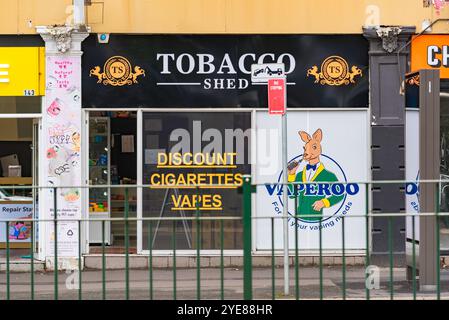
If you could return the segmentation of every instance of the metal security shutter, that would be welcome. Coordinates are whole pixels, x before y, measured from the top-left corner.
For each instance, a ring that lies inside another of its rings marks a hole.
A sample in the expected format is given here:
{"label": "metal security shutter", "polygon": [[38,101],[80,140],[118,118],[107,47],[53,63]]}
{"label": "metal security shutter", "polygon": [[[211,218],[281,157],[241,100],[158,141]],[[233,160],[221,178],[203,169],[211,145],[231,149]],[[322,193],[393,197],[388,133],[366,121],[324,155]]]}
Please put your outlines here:
{"label": "metal security shutter", "polygon": [[[372,126],[372,180],[405,180],[404,152],[404,126]],[[381,216],[384,213],[400,213],[405,212],[405,192],[403,184],[373,184],[372,189],[372,212],[380,217],[373,218],[372,224],[372,253],[373,263],[384,264],[389,262],[388,249],[389,251],[388,227],[389,219]],[[405,250],[405,217],[396,217],[391,220],[392,225],[393,249],[394,254],[398,255],[395,259],[395,263],[403,262]]]}

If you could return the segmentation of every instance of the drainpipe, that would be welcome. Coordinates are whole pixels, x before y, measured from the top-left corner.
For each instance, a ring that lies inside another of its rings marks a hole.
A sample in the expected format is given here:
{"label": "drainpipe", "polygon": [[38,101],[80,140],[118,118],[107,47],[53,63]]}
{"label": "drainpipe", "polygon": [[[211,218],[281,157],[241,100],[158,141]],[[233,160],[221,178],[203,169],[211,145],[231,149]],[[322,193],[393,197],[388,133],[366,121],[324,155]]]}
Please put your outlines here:
{"label": "drainpipe", "polygon": [[73,0],[74,12],[74,25],[77,26],[83,26],[86,24],[85,17],[85,0]]}

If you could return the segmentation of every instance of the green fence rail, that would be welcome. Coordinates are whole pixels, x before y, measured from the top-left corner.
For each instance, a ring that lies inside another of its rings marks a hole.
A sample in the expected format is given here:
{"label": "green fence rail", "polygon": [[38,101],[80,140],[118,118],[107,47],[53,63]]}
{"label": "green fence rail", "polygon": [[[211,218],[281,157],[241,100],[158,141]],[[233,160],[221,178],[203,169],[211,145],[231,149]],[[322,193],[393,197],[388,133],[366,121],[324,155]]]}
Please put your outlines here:
{"label": "green fence rail", "polygon": [[[23,218],[0,219],[5,239],[0,258],[0,299],[30,299],[49,298],[49,291],[40,289],[52,278],[53,289],[51,295],[55,299],[133,299],[133,292],[138,299],[144,295],[148,299],[234,299],[238,298],[248,300],[256,298],[273,299],[375,299],[449,299],[449,275],[442,264],[441,238],[440,231],[442,225],[448,228],[449,213],[441,211],[441,186],[447,181],[419,181],[420,185],[427,183],[435,183],[435,212],[375,214],[369,210],[371,187],[384,182],[353,182],[364,186],[364,212],[355,212],[341,217],[339,249],[330,251],[324,246],[322,220],[328,216],[322,216],[318,222],[318,247],[311,251],[303,250],[297,223],[301,220],[315,215],[299,215],[297,211],[299,184],[293,182],[294,213],[289,217],[293,224],[294,245],[290,248],[291,296],[284,296],[281,286],[282,273],[278,271],[282,265],[277,258],[281,257],[283,248],[275,244],[283,238],[277,227],[283,219],[282,215],[260,216],[252,206],[254,196],[264,184],[253,184],[250,177],[244,177],[243,184],[239,190],[242,200],[242,216],[202,216],[198,205],[191,216],[157,217],[130,217],[129,190],[152,186],[106,186],[124,189],[124,215],[120,218],[70,219],[53,216],[49,219],[37,218]],[[70,222],[78,224],[77,253],[69,267],[63,254],[64,246],[57,232],[53,232],[52,248],[47,254],[45,269],[35,267],[44,263],[38,260],[38,247],[32,240],[28,249],[12,249],[17,241],[10,237],[11,228],[18,220],[29,223],[31,240],[39,233],[34,229],[52,226],[54,230],[61,230],[62,226]],[[421,217],[435,217],[435,291],[419,291],[419,253],[415,228]],[[83,252],[84,226],[93,221],[101,223],[101,243],[97,247],[100,257],[100,270],[93,270],[86,267],[83,261],[90,256]],[[117,254],[107,252],[110,246],[106,243],[106,223],[121,223],[124,231],[124,252],[119,256],[124,258],[124,268],[112,271],[108,266],[108,259],[116,258]],[[379,266],[372,266],[371,230],[372,220],[379,217],[387,219],[387,250],[383,264]],[[410,218],[412,232],[411,264],[401,263],[397,257],[405,254],[394,250],[394,227],[396,220]],[[364,222],[365,240],[364,254],[356,253],[365,260],[357,266],[347,261],[354,258],[355,253],[348,248],[348,219],[358,219]],[[242,223],[242,248],[237,250],[228,250],[225,241],[225,223],[231,221]],[[138,223],[147,228],[147,249],[137,254],[131,251],[130,237],[130,225]],[[187,252],[181,247],[178,239],[179,225],[186,222],[195,227],[196,233],[192,244],[195,249]],[[169,250],[162,250],[154,246],[155,226],[161,221],[170,225]],[[218,245],[212,250],[203,245],[204,236],[201,225],[213,221],[219,225],[214,231],[218,236]],[[53,198],[51,212],[58,212],[57,191],[68,187],[16,187],[2,187],[14,191],[30,189],[52,190]],[[75,289],[67,287],[66,270],[73,271],[77,282]],[[137,256],[147,259],[146,267],[134,268],[129,261]],[[255,240],[262,236],[271,247],[255,251]],[[242,257],[242,269],[237,270],[227,258],[233,256]],[[254,225],[262,222],[269,227],[269,231],[262,234],[258,233]],[[218,262],[208,267],[201,262],[207,257],[216,257]],[[380,270],[380,279],[374,279],[368,271],[371,266]],[[161,282],[169,279],[172,284],[171,293],[167,296],[167,287],[161,287]],[[380,280],[380,288],[369,287],[368,282]],[[123,287],[117,287],[117,275],[123,276]],[[172,263],[162,266],[158,261],[161,257]],[[383,183],[400,185],[408,182],[389,181]],[[329,263],[326,259],[330,257],[338,258],[338,262]],[[103,185],[78,188],[104,189]],[[17,261],[21,262],[22,270],[16,271]],[[200,194],[202,186],[196,186],[196,195]],[[209,270],[216,270],[213,279]],[[260,265],[256,259],[265,259]],[[332,282],[332,286],[326,285],[328,279]],[[257,212],[264,209],[257,207]]]}

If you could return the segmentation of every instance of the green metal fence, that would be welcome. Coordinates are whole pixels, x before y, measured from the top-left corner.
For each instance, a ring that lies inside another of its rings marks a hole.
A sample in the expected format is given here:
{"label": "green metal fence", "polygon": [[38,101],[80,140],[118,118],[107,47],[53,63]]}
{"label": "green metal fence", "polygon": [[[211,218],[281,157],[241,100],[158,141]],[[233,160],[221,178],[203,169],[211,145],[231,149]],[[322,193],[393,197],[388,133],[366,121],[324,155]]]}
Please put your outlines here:
{"label": "green metal fence", "polygon": [[[241,216],[227,216],[203,217],[197,204],[195,214],[190,217],[130,217],[128,191],[133,188],[145,188],[151,186],[118,186],[126,192],[123,201],[125,210],[123,218],[100,219],[102,240],[100,246],[101,270],[91,270],[83,266],[82,232],[78,233],[78,256],[76,260],[77,295],[70,294],[63,288],[64,268],[59,262],[64,259],[59,253],[60,245],[57,232],[54,233],[52,270],[37,271],[36,267],[40,262],[35,259],[29,259],[29,271],[18,273],[10,269],[14,262],[9,233],[11,226],[17,219],[1,219],[6,237],[3,252],[0,284],[6,300],[13,299],[16,293],[18,298],[27,299],[49,298],[48,287],[44,294],[38,290],[44,283],[48,286],[48,277],[52,274],[52,298],[102,299],[117,298],[132,299],[133,289],[140,298],[146,290],[145,298],[152,299],[231,299],[242,298],[248,300],[256,298],[275,299],[343,299],[360,298],[405,299],[438,299],[449,298],[449,274],[441,268],[440,233],[441,218],[447,221],[449,213],[440,212],[441,203],[440,190],[445,181],[420,181],[420,183],[435,183],[435,212],[408,213],[412,223],[412,248],[411,279],[407,280],[404,275],[407,265],[396,262],[393,247],[393,226],[396,219],[404,218],[405,213],[384,213],[380,216],[388,219],[388,264],[381,268],[387,276],[383,277],[384,289],[371,289],[366,284],[370,276],[366,271],[371,265],[370,238],[371,219],[379,216],[369,211],[371,185],[383,183],[401,185],[405,181],[375,182],[363,182],[365,195],[365,212],[355,212],[341,218],[341,252],[332,256],[342,261],[329,267],[325,260],[327,256],[323,247],[322,217],[319,223],[319,245],[313,262],[308,265],[301,265],[301,259],[305,259],[301,250],[298,227],[294,228],[294,247],[290,248],[291,296],[281,295],[279,270],[282,264],[276,262],[282,250],[275,247],[276,240],[283,237],[275,229],[276,222],[284,218],[280,215],[260,218],[252,209],[253,195],[261,185],[252,184],[250,178],[246,177],[240,189],[243,203]],[[419,291],[415,226],[417,219],[427,216],[435,217],[436,235],[436,291],[428,293]],[[219,248],[212,255],[218,258],[219,263],[215,267],[218,276],[213,287],[209,285],[210,266],[203,266],[202,261],[208,254],[202,244],[201,226],[206,220],[219,222]],[[117,271],[109,270],[107,260],[115,256],[108,253],[105,238],[106,222],[121,222],[124,229],[124,268]],[[362,218],[365,223],[365,242],[364,267],[348,263],[347,219]],[[225,221],[240,221],[243,226],[243,245],[239,255],[243,258],[242,270],[235,276],[235,267],[225,261],[229,256],[225,247],[224,225]],[[147,227],[148,250],[139,256],[147,258],[147,267],[139,269],[132,268],[129,261],[136,256],[130,252],[130,224],[138,222]],[[186,220],[196,226],[195,253],[189,256],[195,263],[189,266],[177,264],[185,257],[177,242],[177,224],[182,220]],[[171,224],[171,248],[168,255],[172,264],[162,267],[155,264],[162,254],[153,246],[154,226],[160,218]],[[262,266],[255,264],[253,260],[261,258],[260,252],[254,252],[254,225],[264,218],[271,230],[265,235],[272,247],[261,254],[271,262]],[[77,223],[79,231],[91,219],[19,219],[31,224],[31,240],[35,235],[35,227],[51,223],[56,231],[60,225],[69,221]],[[170,279],[172,286],[170,296],[165,286],[161,295],[161,278]],[[117,289],[116,280],[110,278],[113,272],[124,276],[122,288]],[[298,220],[308,216],[296,213],[298,200],[295,195],[295,214],[289,217],[297,224]],[[27,254],[31,257],[36,256],[36,249],[32,240]],[[331,288],[325,284],[328,271],[333,271]],[[146,272],[145,279],[130,279],[138,273]],[[319,274],[312,284],[308,276],[314,272]],[[54,196],[53,212],[57,212],[58,204]],[[12,190],[26,189],[31,187],[7,187]],[[327,294],[326,290],[333,291],[338,286],[338,293]],[[92,276],[100,285],[93,288]],[[52,187],[53,194],[58,195],[58,188]],[[297,184],[291,183],[296,196]],[[82,188],[104,188],[104,186],[91,186]],[[228,282],[229,273],[233,273],[233,278]],[[34,187],[40,191],[46,188]],[[138,288],[133,288],[135,283],[139,284]],[[190,285],[194,280],[194,290]]]}

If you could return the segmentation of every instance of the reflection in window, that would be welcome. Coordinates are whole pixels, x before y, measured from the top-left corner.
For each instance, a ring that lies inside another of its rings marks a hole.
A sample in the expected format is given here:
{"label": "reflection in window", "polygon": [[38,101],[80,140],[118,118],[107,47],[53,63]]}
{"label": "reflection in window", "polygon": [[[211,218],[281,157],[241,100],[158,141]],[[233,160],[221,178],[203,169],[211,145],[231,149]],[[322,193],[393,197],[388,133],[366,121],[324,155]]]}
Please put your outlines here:
{"label": "reflection in window", "polygon": [[[184,218],[175,222],[156,219],[151,222],[151,229],[149,233],[150,222],[144,221],[143,249],[147,250],[151,242],[154,249],[170,250],[175,239],[177,249],[195,249],[199,246],[203,250],[221,249],[221,229],[223,229],[223,241],[224,249],[242,249],[242,227],[241,220],[203,220],[199,223],[191,219],[199,212],[199,217],[242,217],[242,196],[238,192],[237,186],[242,184],[242,175],[251,173],[249,154],[251,118],[250,113],[243,112],[179,113],[144,113],[143,122],[143,183],[157,187],[143,189],[143,216],[160,218],[171,217],[179,217]],[[198,184],[220,184],[225,186],[197,188],[189,187]],[[168,185],[172,188],[159,188]],[[201,238],[198,244],[198,234]]]}

